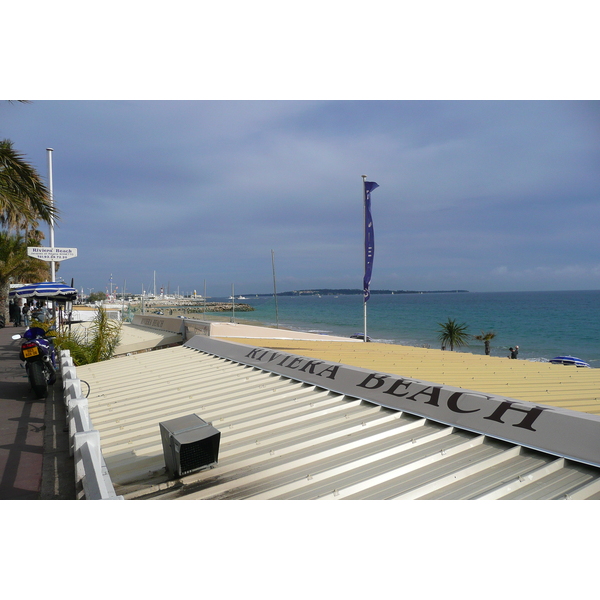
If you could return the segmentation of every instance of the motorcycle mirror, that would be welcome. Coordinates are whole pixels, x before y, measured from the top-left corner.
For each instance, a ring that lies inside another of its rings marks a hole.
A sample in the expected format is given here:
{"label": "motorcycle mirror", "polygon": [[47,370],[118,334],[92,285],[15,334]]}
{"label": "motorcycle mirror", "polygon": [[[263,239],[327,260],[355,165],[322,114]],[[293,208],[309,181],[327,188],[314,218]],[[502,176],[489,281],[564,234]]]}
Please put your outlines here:
{"label": "motorcycle mirror", "polygon": [[22,336],[20,334],[16,334],[12,336],[11,336],[13,340],[16,340],[21,338]]}

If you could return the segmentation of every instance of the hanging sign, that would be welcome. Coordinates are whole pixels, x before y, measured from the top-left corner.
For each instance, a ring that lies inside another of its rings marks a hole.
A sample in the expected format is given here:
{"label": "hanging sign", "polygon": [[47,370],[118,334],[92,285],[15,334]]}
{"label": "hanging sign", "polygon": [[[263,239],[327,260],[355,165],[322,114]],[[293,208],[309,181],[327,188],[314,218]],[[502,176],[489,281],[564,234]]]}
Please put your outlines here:
{"label": "hanging sign", "polygon": [[27,247],[27,255],[44,261],[57,262],[72,258],[77,257],[77,248],[63,248],[41,247]]}

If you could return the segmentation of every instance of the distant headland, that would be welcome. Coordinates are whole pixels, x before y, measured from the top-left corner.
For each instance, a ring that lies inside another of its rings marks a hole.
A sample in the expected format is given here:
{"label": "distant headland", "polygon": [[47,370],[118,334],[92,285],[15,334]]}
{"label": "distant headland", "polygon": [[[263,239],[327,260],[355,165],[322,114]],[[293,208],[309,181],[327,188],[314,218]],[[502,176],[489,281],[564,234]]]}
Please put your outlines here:
{"label": "distant headland", "polygon": [[[363,295],[363,289],[327,289],[299,290],[281,292],[276,295],[280,296],[312,296],[335,295]],[[415,290],[370,290],[371,295],[421,294],[442,293],[468,293],[468,290],[429,290],[425,291]],[[271,296],[274,294],[247,294],[250,296]]]}

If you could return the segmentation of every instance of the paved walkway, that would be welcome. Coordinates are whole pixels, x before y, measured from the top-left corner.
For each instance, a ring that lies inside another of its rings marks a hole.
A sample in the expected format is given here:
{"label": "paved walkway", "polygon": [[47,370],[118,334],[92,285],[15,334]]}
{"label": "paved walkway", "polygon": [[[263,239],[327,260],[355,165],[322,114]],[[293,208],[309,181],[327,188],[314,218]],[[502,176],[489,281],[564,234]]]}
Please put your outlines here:
{"label": "paved walkway", "polygon": [[75,491],[73,461],[69,454],[64,405],[61,392],[62,388],[60,378],[51,389],[47,399],[37,399],[32,391],[18,355],[20,341],[10,339],[13,334],[24,332],[24,327],[17,328],[10,324],[0,330],[0,499],[26,500],[31,499],[75,499]]}

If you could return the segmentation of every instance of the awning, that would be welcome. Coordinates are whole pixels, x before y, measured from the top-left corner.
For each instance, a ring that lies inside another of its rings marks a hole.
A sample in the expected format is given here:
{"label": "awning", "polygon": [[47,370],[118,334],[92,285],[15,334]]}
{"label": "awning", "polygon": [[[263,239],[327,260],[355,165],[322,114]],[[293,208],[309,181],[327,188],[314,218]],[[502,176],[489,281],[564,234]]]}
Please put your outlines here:
{"label": "awning", "polygon": [[61,282],[43,282],[39,283],[30,284],[11,290],[9,294],[10,298],[37,298],[51,300],[57,300],[72,301],[76,299],[77,295],[77,290]]}

